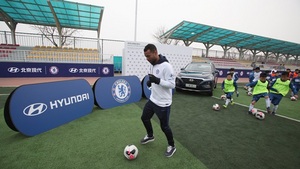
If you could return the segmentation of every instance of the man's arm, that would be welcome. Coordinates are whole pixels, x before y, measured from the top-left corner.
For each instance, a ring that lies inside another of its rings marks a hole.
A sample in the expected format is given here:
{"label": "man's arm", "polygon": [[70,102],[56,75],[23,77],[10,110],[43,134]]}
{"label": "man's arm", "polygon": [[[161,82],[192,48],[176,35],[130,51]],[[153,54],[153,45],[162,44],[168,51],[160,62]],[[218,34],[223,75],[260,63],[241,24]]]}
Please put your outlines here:
{"label": "man's arm", "polygon": [[274,83],[275,85],[276,80],[273,80],[268,87],[268,89],[273,91],[278,92],[278,90],[274,88],[273,87]]}
{"label": "man's arm", "polygon": [[239,78],[237,71],[234,75],[234,78],[236,82]]}
{"label": "man's arm", "polygon": [[224,90],[224,80],[221,85],[222,90]]}
{"label": "man's arm", "polygon": [[256,81],[249,83],[244,86],[250,87],[248,86],[253,87],[257,84],[257,82],[259,81]]}
{"label": "man's arm", "polygon": [[297,93],[297,92],[295,87],[291,82],[289,86],[292,91],[296,96],[297,97],[299,96],[295,94]]}
{"label": "man's arm", "polygon": [[162,79],[161,80],[159,84],[160,85],[167,88],[171,88],[171,89],[175,88],[175,82],[176,76],[172,67],[170,64],[166,64],[166,66],[163,71],[164,71],[163,74],[164,78]]}
{"label": "man's arm", "polygon": [[238,89],[237,84],[234,80],[233,84],[235,88],[235,92],[239,91],[236,89]]}
{"label": "man's arm", "polygon": [[249,74],[249,81],[251,84],[252,80],[253,82],[254,76],[253,72]]}
{"label": "man's arm", "polygon": [[294,85],[295,83],[295,79],[297,78],[292,78],[291,83],[292,84]]}

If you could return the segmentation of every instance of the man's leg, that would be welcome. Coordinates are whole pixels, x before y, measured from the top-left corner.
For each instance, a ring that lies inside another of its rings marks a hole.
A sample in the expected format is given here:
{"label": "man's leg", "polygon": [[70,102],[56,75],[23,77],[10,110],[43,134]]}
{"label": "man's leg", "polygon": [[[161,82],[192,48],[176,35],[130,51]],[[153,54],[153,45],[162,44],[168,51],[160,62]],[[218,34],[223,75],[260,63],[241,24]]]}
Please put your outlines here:
{"label": "man's leg", "polygon": [[254,106],[256,102],[260,99],[261,95],[257,94],[258,95],[253,95],[252,101],[251,102],[249,106],[248,113],[248,114],[252,114],[252,109],[254,109]]}
{"label": "man's leg", "polygon": [[157,106],[157,110],[155,110],[155,112],[158,117],[160,121],[160,125],[162,130],[165,134],[168,141],[168,143],[170,146],[174,146],[174,143],[172,131],[170,127],[169,126],[170,107],[171,106],[165,107],[161,107]]}
{"label": "man's leg", "polygon": [[275,115],[278,108],[280,102],[282,98],[282,95],[278,94],[274,94],[274,96],[272,100],[271,100],[273,105],[274,105],[273,109],[272,114]]}
{"label": "man's leg", "polygon": [[265,94],[264,98],[265,98],[266,105],[267,113],[271,113],[270,104],[270,100],[268,94]]}
{"label": "man's leg", "polygon": [[147,135],[141,140],[141,144],[145,144],[151,141],[154,141],[153,130],[151,122],[151,118],[153,117],[154,113],[154,106],[156,105],[149,100],[145,105],[143,111],[143,115],[142,113],[141,119],[146,129],[147,133]]}
{"label": "man's leg", "polygon": [[226,100],[224,105],[222,106],[225,108],[227,108],[228,105],[231,101],[232,92],[228,92],[227,94],[226,92]]}
{"label": "man's leg", "polygon": [[157,106],[155,110],[155,112],[158,117],[160,121],[160,125],[163,132],[164,132],[168,142],[167,152],[166,150],[165,154],[167,157],[171,157],[175,152],[176,150],[173,137],[172,131],[169,125],[170,108],[171,108],[170,106],[166,107],[161,107]]}

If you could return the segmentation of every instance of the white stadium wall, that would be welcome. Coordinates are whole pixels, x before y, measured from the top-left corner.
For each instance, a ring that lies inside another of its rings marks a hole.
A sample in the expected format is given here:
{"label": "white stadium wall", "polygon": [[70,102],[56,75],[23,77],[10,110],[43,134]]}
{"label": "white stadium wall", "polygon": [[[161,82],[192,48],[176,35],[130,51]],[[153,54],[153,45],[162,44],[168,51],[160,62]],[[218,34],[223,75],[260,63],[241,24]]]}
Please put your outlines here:
{"label": "white stadium wall", "polygon": [[[140,80],[142,80],[144,76],[150,73],[151,73],[151,64],[145,59],[143,48],[149,43],[141,42],[125,42],[125,47],[123,51],[122,68],[122,72],[124,76],[128,76],[133,75],[137,76]],[[158,49],[158,53],[164,55],[169,61],[171,65],[172,65],[176,75],[180,72],[180,69],[184,67],[189,63],[192,61],[192,52],[193,48],[183,46],[179,46],[160,44],[154,44],[157,48]]]}

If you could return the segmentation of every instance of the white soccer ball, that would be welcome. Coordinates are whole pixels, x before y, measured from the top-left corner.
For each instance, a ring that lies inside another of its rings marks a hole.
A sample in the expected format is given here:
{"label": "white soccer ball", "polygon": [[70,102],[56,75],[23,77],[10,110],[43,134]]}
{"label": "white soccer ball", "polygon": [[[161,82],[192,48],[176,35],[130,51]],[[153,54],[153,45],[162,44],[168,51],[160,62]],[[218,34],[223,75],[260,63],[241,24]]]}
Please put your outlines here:
{"label": "white soccer ball", "polygon": [[296,97],[292,96],[293,97],[290,97],[291,102],[292,101],[296,101],[297,100]]}
{"label": "white soccer ball", "polygon": [[127,145],[124,149],[124,156],[129,160],[133,160],[137,157],[138,153],[138,148],[134,145]]}
{"label": "white soccer ball", "polygon": [[258,110],[255,108],[251,109],[252,116],[253,114],[254,116],[257,114]]}
{"label": "white soccer ball", "polygon": [[257,112],[255,115],[256,118],[260,120],[263,120],[265,118],[265,114],[262,112]]}
{"label": "white soccer ball", "polygon": [[225,100],[226,99],[226,95],[221,95],[220,99]]}
{"label": "white soccer ball", "polygon": [[221,109],[220,108],[219,104],[214,104],[212,108],[212,109],[217,111]]}

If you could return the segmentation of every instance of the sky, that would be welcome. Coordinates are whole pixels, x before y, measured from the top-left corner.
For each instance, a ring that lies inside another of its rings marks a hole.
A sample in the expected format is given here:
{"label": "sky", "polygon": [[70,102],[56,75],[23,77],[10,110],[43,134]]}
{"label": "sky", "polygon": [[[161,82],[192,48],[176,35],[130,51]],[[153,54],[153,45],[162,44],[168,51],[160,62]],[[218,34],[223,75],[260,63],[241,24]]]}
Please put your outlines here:
{"label": "sky", "polygon": [[[262,36],[287,41],[294,42],[300,44],[300,0],[138,0],[137,23],[137,41],[153,43],[157,41],[152,37],[159,27],[164,27],[168,30],[184,20],[208,25],[228,29]],[[134,40],[135,11],[136,5],[136,0],[70,0],[68,1],[78,2],[86,4],[90,4],[104,7],[100,36],[100,38],[109,39],[114,39],[132,41]],[[35,32],[30,26],[22,24],[18,24],[16,32]],[[80,31],[78,36],[91,37],[97,37],[96,32],[90,31]],[[0,22],[0,29],[10,31],[4,22]],[[194,47],[204,47],[199,44],[193,44]]]}

